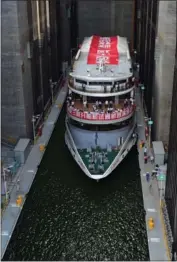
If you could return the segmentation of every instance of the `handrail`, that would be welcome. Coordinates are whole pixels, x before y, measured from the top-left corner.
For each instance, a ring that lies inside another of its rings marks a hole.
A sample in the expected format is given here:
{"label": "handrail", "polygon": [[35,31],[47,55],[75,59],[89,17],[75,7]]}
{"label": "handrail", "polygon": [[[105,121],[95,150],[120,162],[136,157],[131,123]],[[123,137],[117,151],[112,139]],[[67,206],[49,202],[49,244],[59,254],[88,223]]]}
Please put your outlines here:
{"label": "handrail", "polygon": [[[51,105],[52,107],[52,98],[50,97],[44,107],[44,111],[37,120],[35,124],[35,130],[37,130],[42,123],[45,116],[45,115],[50,108]],[[62,85],[65,78],[64,76],[64,72],[60,77],[56,84],[54,90],[53,88],[54,97],[56,97],[57,93],[57,92],[60,88]]]}
{"label": "handrail", "polygon": [[67,111],[71,116],[82,119],[86,120],[95,121],[104,121],[115,120],[119,120],[123,118],[127,117],[133,113],[135,109],[135,107],[133,106],[129,107],[128,107],[122,110],[122,112],[105,113],[93,112],[81,112],[77,111],[77,109],[74,110],[74,109],[67,107]]}
{"label": "handrail", "polygon": [[15,148],[17,140],[15,143],[10,142],[9,140],[2,137],[1,140],[1,144],[10,148],[13,149]]}
{"label": "handrail", "polygon": [[118,95],[118,96],[129,93],[135,88],[135,85],[128,89],[126,89],[124,90],[111,92],[111,91],[105,93],[104,90],[100,91],[91,90],[87,90],[83,91],[82,88],[78,88],[80,89],[71,86],[69,82],[68,81],[68,86],[70,90],[74,93],[87,96],[97,97],[101,96],[99,97],[114,97]]}

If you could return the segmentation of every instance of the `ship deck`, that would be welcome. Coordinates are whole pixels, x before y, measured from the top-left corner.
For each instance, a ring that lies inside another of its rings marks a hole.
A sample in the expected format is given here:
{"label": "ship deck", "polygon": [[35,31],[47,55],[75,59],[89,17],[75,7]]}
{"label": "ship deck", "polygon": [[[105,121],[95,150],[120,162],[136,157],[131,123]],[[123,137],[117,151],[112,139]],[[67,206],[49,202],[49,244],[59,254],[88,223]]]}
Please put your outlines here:
{"label": "ship deck", "polygon": [[108,169],[110,165],[113,161],[117,155],[119,151],[118,149],[111,149],[111,147],[109,152],[107,149],[103,149],[97,148],[99,149],[93,149],[89,152],[88,153],[88,149],[79,149],[78,151],[84,163],[91,174],[99,174],[99,175],[103,173]]}
{"label": "ship deck", "polygon": [[[73,66],[73,72],[70,74],[74,77],[88,78],[88,74],[87,70],[89,69],[90,73],[92,78],[97,79],[122,79],[127,78],[132,76],[132,73],[130,73],[131,63],[124,54],[120,54],[119,59],[119,64],[117,65],[106,65],[106,69],[104,73],[99,73],[97,64],[93,65],[87,64],[87,60],[88,54],[89,53],[81,52],[78,60],[76,61],[75,59]],[[114,76],[112,76],[112,68],[114,71]]]}
{"label": "ship deck", "polygon": [[[93,112],[93,106],[96,104],[92,102],[89,102],[87,105],[89,106],[86,108],[84,108],[83,102],[82,102],[78,99],[79,100],[74,100],[75,104],[74,103],[74,108],[78,108],[76,109],[89,112]],[[113,104],[113,109],[116,110],[120,109],[123,110],[124,108],[124,104],[122,99],[119,103],[120,104],[115,105],[117,104]],[[107,106],[106,108],[105,104],[102,104],[101,110],[105,112],[107,112]]]}

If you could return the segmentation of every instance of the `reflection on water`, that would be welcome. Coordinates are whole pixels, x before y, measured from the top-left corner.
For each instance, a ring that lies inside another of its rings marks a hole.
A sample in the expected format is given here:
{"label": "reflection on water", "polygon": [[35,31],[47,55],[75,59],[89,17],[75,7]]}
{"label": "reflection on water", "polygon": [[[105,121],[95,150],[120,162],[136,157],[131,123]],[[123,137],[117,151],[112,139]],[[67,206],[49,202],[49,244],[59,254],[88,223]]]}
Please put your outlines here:
{"label": "reflection on water", "polygon": [[142,195],[139,174],[138,158],[136,148],[134,148],[127,158],[109,177],[98,183],[87,178],[79,168],[70,155],[64,143],[64,113],[63,111],[57,125],[45,156],[27,199],[27,200],[5,255],[4,260],[77,260],[149,260],[148,248],[145,225],[145,216],[142,199]]}

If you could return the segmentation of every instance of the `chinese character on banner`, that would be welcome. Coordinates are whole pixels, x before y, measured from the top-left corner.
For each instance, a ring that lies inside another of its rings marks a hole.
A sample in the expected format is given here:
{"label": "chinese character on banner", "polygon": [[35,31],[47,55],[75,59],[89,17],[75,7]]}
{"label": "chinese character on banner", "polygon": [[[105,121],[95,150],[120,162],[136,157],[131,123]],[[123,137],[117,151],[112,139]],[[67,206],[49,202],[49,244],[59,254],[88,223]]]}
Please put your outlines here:
{"label": "chinese character on banner", "polygon": [[117,119],[121,118],[121,112],[118,112],[117,115]]}
{"label": "chinese character on banner", "polygon": [[99,63],[104,61],[104,63],[109,64],[110,63],[110,59],[109,56],[97,55],[96,58],[96,63],[98,63],[99,65]]}
{"label": "chinese character on banner", "polygon": [[105,116],[105,120],[110,120],[110,114],[106,113]]}
{"label": "chinese character on banner", "polygon": [[80,114],[80,118],[84,118],[84,113],[82,111]]}
{"label": "chinese character on banner", "polygon": [[99,120],[104,120],[105,116],[104,118],[105,114],[100,114],[99,116]]}
{"label": "chinese character on banner", "polygon": [[99,41],[98,48],[102,48],[109,49],[111,48],[111,41],[109,37],[100,37]]}
{"label": "chinese character on banner", "polygon": [[89,113],[87,113],[86,116],[87,119],[91,119],[91,114]]}
{"label": "chinese character on banner", "polygon": [[105,50],[97,50],[97,55],[100,56],[104,56],[105,54]]}
{"label": "chinese character on banner", "polygon": [[109,56],[110,56],[110,50],[105,50],[105,54]]}
{"label": "chinese character on banner", "polygon": [[101,62],[101,60],[100,56],[104,56],[106,61],[102,61],[107,64],[118,64],[118,57],[119,55],[117,47],[118,41],[117,37],[103,37],[93,36],[88,56],[88,64],[96,64]]}
{"label": "chinese character on banner", "polygon": [[115,119],[114,118],[114,114],[112,112],[111,114],[111,120]]}
{"label": "chinese character on banner", "polygon": [[112,113],[112,119],[116,119],[116,113]]}
{"label": "chinese character on banner", "polygon": [[94,113],[93,115],[93,119],[96,120],[97,118],[97,114]]}
{"label": "chinese character on banner", "polygon": [[126,116],[126,112],[127,111],[123,110],[122,115],[122,117]]}

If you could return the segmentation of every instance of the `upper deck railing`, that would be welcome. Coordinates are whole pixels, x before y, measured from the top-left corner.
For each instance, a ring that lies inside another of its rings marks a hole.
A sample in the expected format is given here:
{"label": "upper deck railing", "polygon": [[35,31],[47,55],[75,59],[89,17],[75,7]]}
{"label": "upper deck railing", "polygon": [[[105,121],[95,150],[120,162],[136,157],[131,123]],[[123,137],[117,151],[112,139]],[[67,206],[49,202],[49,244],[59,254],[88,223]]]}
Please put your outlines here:
{"label": "upper deck railing", "polygon": [[88,81],[70,77],[69,78],[68,84],[70,89],[74,92],[81,94],[87,93],[87,95],[101,94],[104,96],[111,95],[115,95],[124,94],[129,92],[134,88],[135,84],[135,78],[133,77],[128,78],[123,80],[115,81],[107,80],[109,81]]}
{"label": "upper deck railing", "polygon": [[123,121],[131,117],[134,113],[135,109],[135,105],[131,105],[114,108],[110,113],[109,110],[110,109],[103,110],[105,109],[94,111],[95,110],[91,110],[91,106],[90,104],[89,109],[87,108],[81,108],[76,102],[76,104],[75,106],[67,105],[67,112],[69,116],[73,119],[77,121],[88,123],[99,124],[105,124],[119,122]]}

